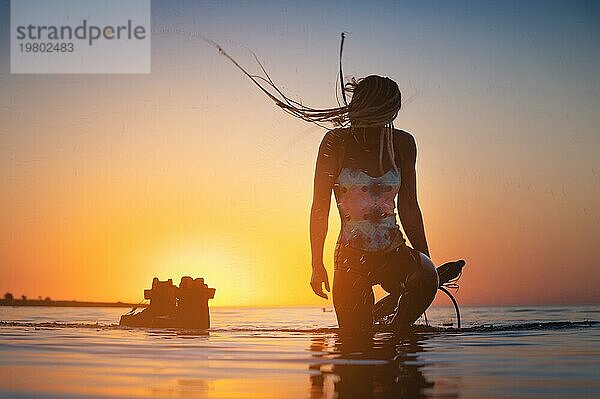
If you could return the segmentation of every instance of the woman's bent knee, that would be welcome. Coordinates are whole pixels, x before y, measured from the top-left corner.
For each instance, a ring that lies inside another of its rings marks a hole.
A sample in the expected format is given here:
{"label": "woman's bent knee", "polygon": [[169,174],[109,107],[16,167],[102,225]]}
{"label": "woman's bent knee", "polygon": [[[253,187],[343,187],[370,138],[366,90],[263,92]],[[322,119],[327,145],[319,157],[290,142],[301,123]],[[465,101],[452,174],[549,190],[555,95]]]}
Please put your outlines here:
{"label": "woman's bent knee", "polygon": [[436,268],[432,261],[425,254],[419,254],[421,258],[417,269],[408,277],[406,285],[406,291],[400,301],[398,311],[392,323],[396,327],[404,327],[410,325],[420,317],[427,309],[433,301],[437,292],[439,281]]}
{"label": "woman's bent knee", "polygon": [[427,283],[431,288],[435,294],[439,286],[439,277],[435,265],[431,259],[427,255],[420,253],[422,269],[422,277]]}
{"label": "woman's bent knee", "polygon": [[437,291],[439,284],[439,280],[436,268],[431,259],[424,254],[419,253],[420,259],[420,263],[418,268],[415,272],[411,274],[407,280],[407,287],[410,291],[411,288],[418,288],[422,295],[427,295],[428,293],[434,296]]}

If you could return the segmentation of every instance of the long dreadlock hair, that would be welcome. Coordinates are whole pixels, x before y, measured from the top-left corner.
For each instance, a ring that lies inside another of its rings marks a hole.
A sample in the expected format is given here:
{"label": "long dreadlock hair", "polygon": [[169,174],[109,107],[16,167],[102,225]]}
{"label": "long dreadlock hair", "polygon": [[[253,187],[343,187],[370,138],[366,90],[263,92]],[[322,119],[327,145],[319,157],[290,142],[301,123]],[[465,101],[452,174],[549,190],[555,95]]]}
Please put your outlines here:
{"label": "long dreadlock hair", "polygon": [[388,77],[383,77],[376,75],[370,75],[357,81],[353,80],[350,84],[352,88],[353,93],[351,102],[347,106],[347,117],[350,122],[351,133],[354,134],[354,130],[363,129],[370,127],[381,127],[380,137],[379,160],[379,166],[382,174],[383,172],[383,159],[384,147],[386,147],[390,161],[397,173],[398,169],[395,160],[395,155],[393,143],[393,121],[396,117],[401,107],[401,93],[396,83]]}
{"label": "long dreadlock hair", "polygon": [[[342,68],[342,59],[345,36],[342,32],[339,57],[339,77],[343,106],[339,99],[336,86],[336,98],[338,98],[338,107],[317,109],[309,107],[286,96],[274,83],[254,52],[250,51],[262,70],[264,76],[250,74],[218,44],[212,40],[197,34],[193,35],[205,41],[214,47],[227,58],[284,111],[296,117],[327,129],[326,124],[331,124],[335,127],[349,127],[352,135],[356,130],[371,127],[377,127],[381,129],[379,155],[379,167],[383,174],[383,156],[385,147],[393,167],[398,172],[395,160],[393,142],[393,121],[401,108],[402,96],[397,84],[391,78],[374,75],[358,79],[352,78],[350,82],[344,84],[344,80]],[[348,104],[346,93],[352,93],[351,100]]]}

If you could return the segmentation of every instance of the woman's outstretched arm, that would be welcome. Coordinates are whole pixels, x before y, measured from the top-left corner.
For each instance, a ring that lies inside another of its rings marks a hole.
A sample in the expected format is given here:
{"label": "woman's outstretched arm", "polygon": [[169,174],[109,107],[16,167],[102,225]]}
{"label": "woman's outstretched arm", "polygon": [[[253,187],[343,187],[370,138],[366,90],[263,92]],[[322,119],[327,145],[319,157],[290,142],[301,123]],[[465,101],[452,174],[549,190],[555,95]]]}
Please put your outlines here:
{"label": "woman's outstretched arm", "polygon": [[331,195],[334,183],[338,173],[340,134],[338,130],[332,130],[325,135],[319,147],[315,170],[313,198],[310,217],[310,236],[312,259],[312,272],[310,284],[316,295],[327,299],[327,295],[323,291],[323,284],[326,291],[330,292],[329,282],[327,272],[324,266],[323,255],[324,244],[328,228],[328,220],[330,208]]}
{"label": "woman's outstretched arm", "polygon": [[417,150],[416,144],[413,136],[406,132],[402,132],[399,151],[402,151],[401,177],[401,187],[399,193],[397,206],[400,219],[405,232],[413,248],[425,254],[430,257],[423,221],[422,214],[418,203],[417,192],[416,164]]}

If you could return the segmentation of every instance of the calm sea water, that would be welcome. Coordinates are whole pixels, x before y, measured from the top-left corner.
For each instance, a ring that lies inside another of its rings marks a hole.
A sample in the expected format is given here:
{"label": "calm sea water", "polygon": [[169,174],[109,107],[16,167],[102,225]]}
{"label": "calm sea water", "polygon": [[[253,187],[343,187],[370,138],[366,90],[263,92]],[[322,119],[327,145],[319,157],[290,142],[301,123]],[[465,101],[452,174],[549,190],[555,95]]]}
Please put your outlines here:
{"label": "calm sea water", "polygon": [[600,306],[580,307],[463,307],[463,330],[441,327],[454,319],[452,308],[433,308],[428,313],[431,328],[419,328],[413,333],[395,337],[389,334],[377,334],[371,341],[359,343],[345,342],[337,337],[335,315],[320,308],[212,308],[212,329],[208,335],[187,331],[118,328],[118,317],[128,309],[80,308],[0,308],[0,398],[106,398],[110,397],[203,398],[478,398],[600,398]]}

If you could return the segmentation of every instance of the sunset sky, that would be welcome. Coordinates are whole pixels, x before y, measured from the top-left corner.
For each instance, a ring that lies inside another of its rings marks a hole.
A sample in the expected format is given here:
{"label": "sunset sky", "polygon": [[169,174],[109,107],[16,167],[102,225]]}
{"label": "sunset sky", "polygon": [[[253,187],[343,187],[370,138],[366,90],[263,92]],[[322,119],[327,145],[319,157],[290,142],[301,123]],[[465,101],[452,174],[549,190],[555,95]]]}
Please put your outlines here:
{"label": "sunset sky", "polygon": [[[140,301],[153,276],[178,279],[183,275],[201,276],[218,291],[212,305],[332,305],[310,291],[309,215],[316,150],[325,131],[282,112],[227,60],[205,42],[159,31],[176,28],[211,37],[252,72],[260,71],[246,48],[254,50],[274,80],[289,96],[315,107],[334,107],[340,32],[348,32],[343,67],[346,76],[387,75],[398,83],[405,99],[412,99],[400,112],[394,126],[411,132],[417,140],[419,197],[432,257],[436,263],[463,258],[468,262],[457,296],[462,305],[600,303],[600,200],[600,3],[591,1],[415,2],[226,2],[152,1],[152,73],[144,75],[11,75],[9,53],[9,1],[0,0],[0,291],[59,299]],[[333,204],[325,259],[331,278],[333,249],[340,222]],[[436,304],[448,305],[447,298],[439,297]]]}

